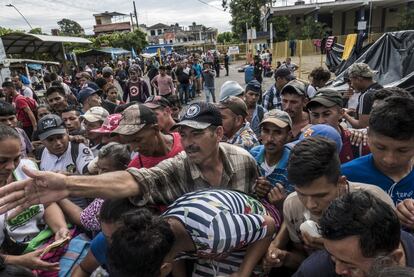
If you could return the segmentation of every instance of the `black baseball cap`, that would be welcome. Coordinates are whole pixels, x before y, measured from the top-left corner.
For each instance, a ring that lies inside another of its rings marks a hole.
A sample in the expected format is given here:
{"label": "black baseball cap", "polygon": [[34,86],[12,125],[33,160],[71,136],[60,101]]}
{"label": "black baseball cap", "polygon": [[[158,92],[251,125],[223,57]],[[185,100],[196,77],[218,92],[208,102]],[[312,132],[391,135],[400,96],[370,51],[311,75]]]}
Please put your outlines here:
{"label": "black baseball cap", "polygon": [[310,108],[317,103],[325,107],[329,108],[337,105],[341,107],[343,107],[343,100],[342,95],[340,92],[333,89],[325,88],[321,88],[309,102],[306,106],[308,109],[312,109]]}
{"label": "black baseball cap", "polygon": [[49,136],[61,134],[66,134],[67,132],[62,119],[58,116],[54,114],[48,114],[41,118],[38,123],[37,129],[37,133],[40,140],[44,140],[48,138]]}
{"label": "black baseball cap", "polygon": [[196,129],[204,129],[210,126],[222,126],[222,118],[219,110],[214,104],[205,102],[198,102],[190,105],[187,109],[180,122],[174,125],[173,128],[176,128],[182,126],[187,126]]}

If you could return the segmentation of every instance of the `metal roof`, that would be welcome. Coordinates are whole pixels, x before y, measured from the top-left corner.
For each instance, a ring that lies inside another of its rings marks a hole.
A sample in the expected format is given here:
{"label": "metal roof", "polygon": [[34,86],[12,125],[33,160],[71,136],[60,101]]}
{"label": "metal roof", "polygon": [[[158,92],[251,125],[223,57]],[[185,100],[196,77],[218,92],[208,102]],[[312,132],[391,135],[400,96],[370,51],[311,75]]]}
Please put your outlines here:
{"label": "metal roof", "polygon": [[88,44],[92,42],[87,39],[78,37],[58,36],[41,35],[25,33],[10,33],[0,37],[2,39],[6,54],[8,55],[17,54],[34,54],[49,53],[57,58],[58,55],[63,53],[62,47],[62,43],[75,43]]}

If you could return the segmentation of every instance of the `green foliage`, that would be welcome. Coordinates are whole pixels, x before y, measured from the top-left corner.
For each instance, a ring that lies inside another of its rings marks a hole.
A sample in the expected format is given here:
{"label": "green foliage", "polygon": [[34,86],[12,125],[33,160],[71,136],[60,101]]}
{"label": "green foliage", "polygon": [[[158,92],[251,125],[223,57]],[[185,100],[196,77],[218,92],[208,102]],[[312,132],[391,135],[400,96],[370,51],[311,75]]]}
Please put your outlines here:
{"label": "green foliage", "polygon": [[1,27],[0,25],[0,36],[5,35],[10,33],[19,32],[23,32],[19,30],[14,30],[7,28]]}
{"label": "green foliage", "polygon": [[64,18],[56,23],[58,24],[61,33],[62,35],[73,36],[78,36],[84,33],[84,29],[82,28],[80,24],[75,21],[68,19]]}
{"label": "green foliage", "polygon": [[222,0],[222,5],[225,9],[229,9],[233,19],[229,22],[232,26],[232,31],[240,37],[241,35],[246,33],[246,22],[249,28],[254,27],[258,30],[260,29],[260,21],[261,13],[260,11],[263,6],[269,2],[268,0]]}
{"label": "green foliage", "polygon": [[322,38],[328,30],[329,29],[325,24],[315,21],[315,19],[311,16],[310,16],[306,18],[302,24],[301,33],[300,31],[299,39],[315,39]]}
{"label": "green foliage", "polygon": [[400,19],[401,17],[401,19],[398,25],[398,29],[401,30],[410,30],[414,29],[414,9],[404,9],[402,12]]}
{"label": "green foliage", "polygon": [[29,31],[29,33],[34,34],[40,34],[41,36],[42,32],[42,29],[39,27],[35,28],[34,28]]}
{"label": "green foliage", "polygon": [[273,22],[274,36],[276,41],[283,41],[288,40],[289,36],[289,30],[290,22],[287,16],[276,16],[276,17],[272,17],[271,22],[272,24]]}
{"label": "green foliage", "polygon": [[231,43],[229,44],[239,43],[239,41],[238,37],[235,33],[231,32],[225,32],[218,34],[217,38],[217,42],[222,44]]}
{"label": "green foliage", "polygon": [[148,45],[148,43],[145,38],[145,34],[138,29],[137,29],[132,32],[117,32],[110,34],[103,34],[98,36],[94,38],[88,38],[93,42],[91,46],[93,48],[112,47],[119,48],[123,48],[129,50],[133,48],[139,53],[142,49]]}

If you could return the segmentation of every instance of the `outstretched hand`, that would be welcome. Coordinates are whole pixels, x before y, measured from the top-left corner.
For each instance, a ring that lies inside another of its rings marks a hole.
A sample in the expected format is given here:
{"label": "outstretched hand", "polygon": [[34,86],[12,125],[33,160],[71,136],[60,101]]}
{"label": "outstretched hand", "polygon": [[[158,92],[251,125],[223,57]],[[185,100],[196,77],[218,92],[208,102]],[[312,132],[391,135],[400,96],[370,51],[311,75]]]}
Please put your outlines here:
{"label": "outstretched hand", "polygon": [[66,187],[66,180],[67,176],[57,173],[34,170],[28,168],[24,166],[22,170],[29,178],[25,180],[13,182],[5,186],[0,188],[0,214],[2,214],[15,208],[17,208],[8,216],[12,217],[18,214],[30,206],[37,204],[46,204],[60,200],[70,195]]}

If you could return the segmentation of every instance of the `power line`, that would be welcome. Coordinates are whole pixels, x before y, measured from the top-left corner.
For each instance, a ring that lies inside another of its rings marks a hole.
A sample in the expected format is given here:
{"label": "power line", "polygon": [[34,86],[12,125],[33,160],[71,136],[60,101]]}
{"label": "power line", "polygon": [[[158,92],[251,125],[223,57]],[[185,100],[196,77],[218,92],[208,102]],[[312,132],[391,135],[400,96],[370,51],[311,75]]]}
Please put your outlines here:
{"label": "power line", "polygon": [[196,0],[199,2],[208,6],[216,9],[223,12],[227,13],[228,12],[224,10],[210,4],[209,3],[202,0]]}

